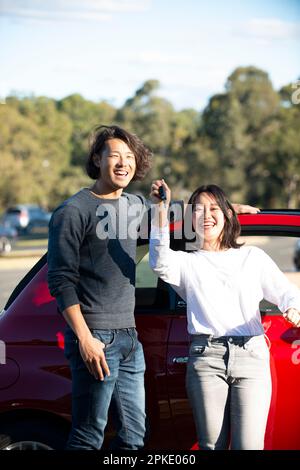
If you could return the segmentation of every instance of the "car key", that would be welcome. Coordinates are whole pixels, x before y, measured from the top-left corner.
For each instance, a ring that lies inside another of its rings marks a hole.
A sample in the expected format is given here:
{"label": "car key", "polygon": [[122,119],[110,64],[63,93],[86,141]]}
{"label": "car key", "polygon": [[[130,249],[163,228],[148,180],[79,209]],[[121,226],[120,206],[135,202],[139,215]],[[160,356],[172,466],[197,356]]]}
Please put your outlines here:
{"label": "car key", "polygon": [[164,201],[168,198],[166,198],[166,194],[165,190],[163,186],[160,186],[158,192],[159,190],[159,198],[163,201]]}

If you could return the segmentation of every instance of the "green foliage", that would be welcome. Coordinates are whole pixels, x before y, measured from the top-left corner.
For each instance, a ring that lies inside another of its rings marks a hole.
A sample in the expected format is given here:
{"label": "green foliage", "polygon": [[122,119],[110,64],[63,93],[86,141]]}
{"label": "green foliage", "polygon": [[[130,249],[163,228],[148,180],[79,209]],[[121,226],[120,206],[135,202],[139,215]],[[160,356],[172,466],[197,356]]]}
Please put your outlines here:
{"label": "green foliage", "polygon": [[148,195],[151,179],[164,177],[172,188],[174,198],[186,198],[195,187],[204,183],[216,183],[223,187],[234,202],[244,202],[266,207],[300,207],[300,105],[293,104],[291,97],[295,89],[292,84],[288,84],[276,92],[265,71],[250,66],[237,68],[227,79],[224,92],[212,96],[202,113],[194,109],[176,111],[170,102],[159,96],[159,81],[147,80],[118,110],[104,101],[97,103],[86,100],[79,94],[74,94],[58,101],[44,97],[8,97],[5,105],[0,105],[0,151],[0,210],[13,203],[36,202],[52,210],[60,201],[91,183],[84,170],[90,132],[98,125],[116,123],[136,134],[150,147],[154,154],[153,167],[143,182],[134,182],[129,189]]}
{"label": "green foliage", "polygon": [[1,149],[0,170],[0,205],[2,209],[9,204],[25,202],[34,202],[46,207],[51,206],[51,199],[50,194],[53,187],[58,182],[60,173],[70,164],[70,142],[72,125],[67,117],[57,111],[55,101],[45,98],[27,98],[21,101],[14,98],[9,98],[6,105],[0,106],[0,117],[2,125],[0,129],[0,145]]}
{"label": "green foliage", "polygon": [[57,102],[57,109],[68,116],[69,119],[72,124],[71,147],[71,164],[81,167],[84,165],[85,160],[88,149],[89,142],[88,138],[91,132],[95,127],[101,125],[109,125],[114,119],[116,111],[112,106],[105,102],[96,103],[86,100],[80,94],[73,94]]}

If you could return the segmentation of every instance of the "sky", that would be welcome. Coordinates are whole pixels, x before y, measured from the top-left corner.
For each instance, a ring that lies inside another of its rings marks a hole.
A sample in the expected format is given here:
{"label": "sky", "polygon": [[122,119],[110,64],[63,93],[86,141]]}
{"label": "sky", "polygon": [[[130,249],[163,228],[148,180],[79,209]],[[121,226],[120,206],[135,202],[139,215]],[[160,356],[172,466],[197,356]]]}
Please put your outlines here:
{"label": "sky", "polygon": [[97,101],[105,100],[119,108],[148,79],[160,80],[159,95],[171,101],[176,110],[187,108],[202,110],[212,95],[223,91],[226,80],[236,67],[252,65],[267,71],[275,89],[300,78],[300,0],[0,0],[0,100],[10,94],[47,96],[59,99],[74,93],[79,93],[87,99]]}

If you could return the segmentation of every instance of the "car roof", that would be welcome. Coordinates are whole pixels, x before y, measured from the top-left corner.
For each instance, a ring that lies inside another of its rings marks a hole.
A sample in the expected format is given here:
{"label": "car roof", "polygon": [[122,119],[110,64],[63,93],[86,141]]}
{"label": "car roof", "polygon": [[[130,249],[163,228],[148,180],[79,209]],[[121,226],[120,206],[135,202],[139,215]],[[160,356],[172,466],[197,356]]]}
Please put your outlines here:
{"label": "car roof", "polygon": [[260,225],[284,225],[295,226],[299,225],[300,221],[300,210],[293,209],[289,210],[285,209],[274,209],[272,210],[263,210],[256,214],[240,214],[238,217],[241,225],[253,225],[251,224]]}
{"label": "car roof", "polygon": [[255,214],[243,214],[239,215],[239,219],[242,231],[242,235],[250,235],[254,233],[264,232],[265,235],[291,236],[295,236],[295,234],[300,234],[300,210],[285,210],[275,209],[273,210],[263,210],[259,213]]}
{"label": "car roof", "polygon": [[[259,227],[263,228],[278,227],[289,227],[300,228],[300,209],[264,209],[259,212],[255,214],[238,214],[238,218],[242,228],[242,231],[246,231],[247,227],[252,227],[254,228]],[[170,226],[171,232],[180,229],[182,225],[182,220],[177,220],[179,221],[171,222]]]}

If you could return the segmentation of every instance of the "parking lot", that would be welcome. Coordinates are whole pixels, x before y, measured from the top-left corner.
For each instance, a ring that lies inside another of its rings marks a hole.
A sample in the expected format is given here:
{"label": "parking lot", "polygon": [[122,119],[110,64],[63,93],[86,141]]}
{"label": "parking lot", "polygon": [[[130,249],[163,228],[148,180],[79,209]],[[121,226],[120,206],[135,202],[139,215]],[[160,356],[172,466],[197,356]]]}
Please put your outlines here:
{"label": "parking lot", "polygon": [[13,250],[8,255],[0,256],[0,311],[4,306],[12,291],[18,283],[34,265],[47,250],[47,238],[42,238],[38,237],[30,238],[25,237],[18,239],[16,243],[13,246]]}
{"label": "parking lot", "polygon": [[18,283],[38,260],[40,257],[30,257],[28,258],[0,259],[0,283],[1,287],[0,292],[0,310],[2,310],[13,289]]}

